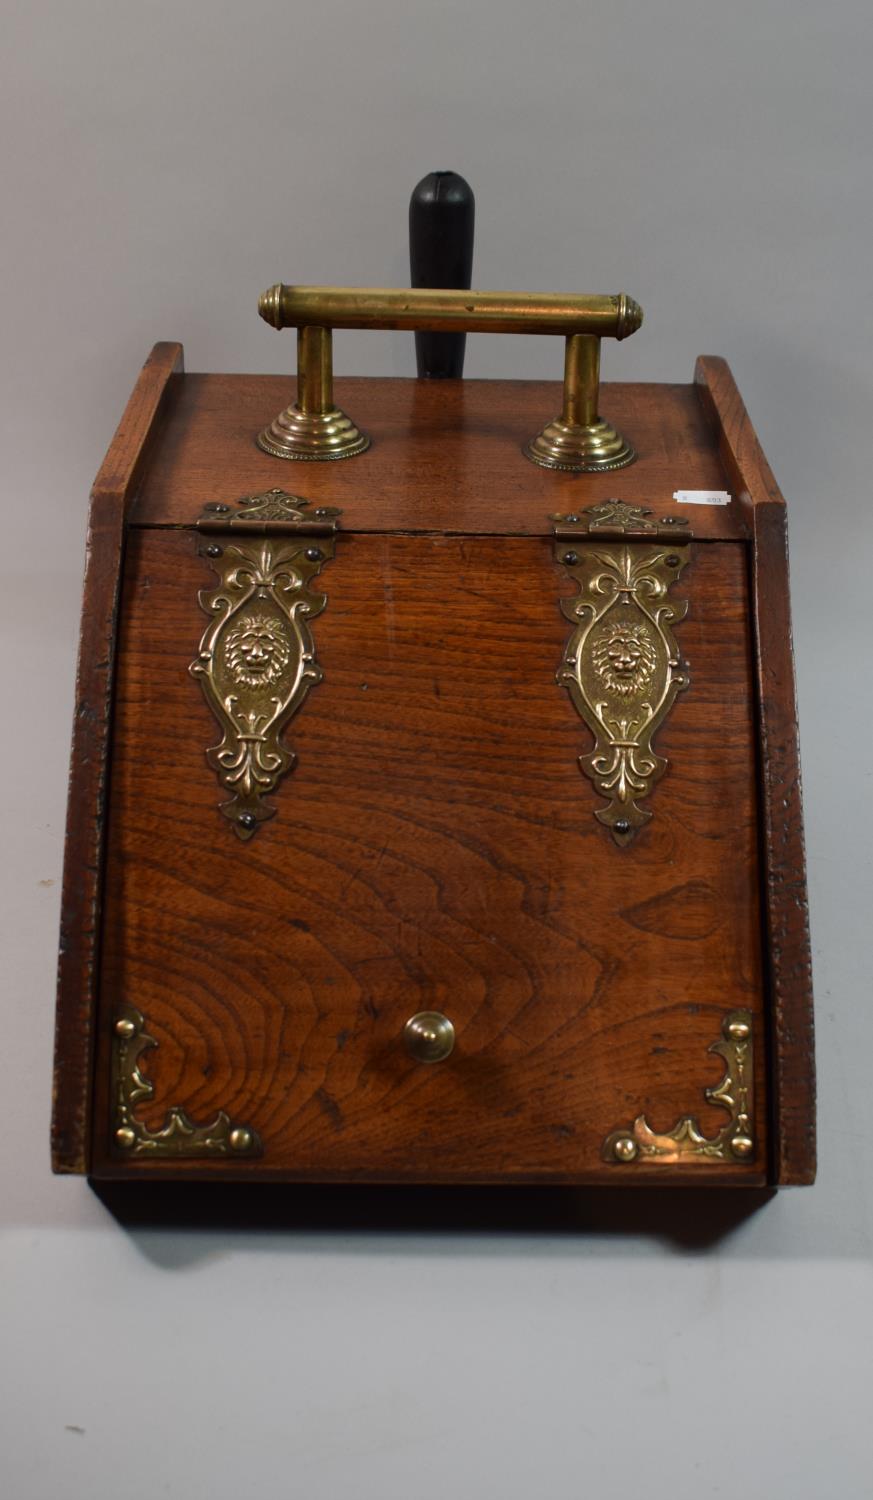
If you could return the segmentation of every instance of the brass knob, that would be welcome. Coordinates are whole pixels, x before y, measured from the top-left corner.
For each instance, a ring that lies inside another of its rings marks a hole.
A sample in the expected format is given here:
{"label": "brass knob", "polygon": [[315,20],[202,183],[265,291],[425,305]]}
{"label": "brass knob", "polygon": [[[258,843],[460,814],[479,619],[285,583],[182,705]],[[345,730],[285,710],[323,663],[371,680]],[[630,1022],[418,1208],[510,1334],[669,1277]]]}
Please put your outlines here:
{"label": "brass knob", "polygon": [[455,1037],[454,1025],[443,1013],[432,1011],[424,1011],[414,1015],[408,1019],[404,1027],[403,1035],[406,1047],[412,1057],[421,1062],[432,1063],[441,1061],[448,1057],[453,1049]]}

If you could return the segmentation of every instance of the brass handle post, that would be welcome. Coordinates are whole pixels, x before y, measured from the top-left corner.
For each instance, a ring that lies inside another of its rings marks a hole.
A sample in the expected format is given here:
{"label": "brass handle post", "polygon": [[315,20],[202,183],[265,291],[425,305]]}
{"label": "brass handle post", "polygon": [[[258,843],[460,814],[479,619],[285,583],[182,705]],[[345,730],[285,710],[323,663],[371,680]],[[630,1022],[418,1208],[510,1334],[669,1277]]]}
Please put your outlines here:
{"label": "brass handle post", "polygon": [[330,328],[314,326],[305,326],[298,329],[298,403],[302,412],[309,414],[320,414],[333,407],[332,335]]}
{"label": "brass handle post", "polygon": [[561,420],[568,425],[589,424],[597,420],[600,370],[600,340],[590,335],[572,334],[566,339],[565,356],[563,402]]}
{"label": "brass handle post", "polygon": [[543,467],[575,471],[613,469],[626,466],[636,457],[630,445],[598,415],[601,337],[625,338],[642,326],[642,308],[627,295],[595,296],[468,291],[461,289],[402,289],[305,287],[276,284],[259,298],[259,315],[274,328],[298,328],[298,401],[258,436],[259,445],[267,452],[288,459],[330,459],[348,457],[364,451],[370,442],[332,402],[331,331],[334,327],[501,333],[562,334],[566,341],[562,412],[523,448],[526,456]]}
{"label": "brass handle post", "polygon": [[562,412],[527,444],[524,450],[527,457],[542,467],[574,472],[613,470],[626,467],[636,456],[632,447],[622,435],[599,415],[600,359],[600,337],[577,332],[566,339]]}
{"label": "brass handle post", "polygon": [[271,425],[260,433],[257,440],[260,447],[273,456],[301,460],[332,460],[351,457],[366,450],[370,441],[335,404],[333,397],[332,332],[330,327],[316,324],[299,326],[297,339],[298,391],[296,403],[282,412]]}

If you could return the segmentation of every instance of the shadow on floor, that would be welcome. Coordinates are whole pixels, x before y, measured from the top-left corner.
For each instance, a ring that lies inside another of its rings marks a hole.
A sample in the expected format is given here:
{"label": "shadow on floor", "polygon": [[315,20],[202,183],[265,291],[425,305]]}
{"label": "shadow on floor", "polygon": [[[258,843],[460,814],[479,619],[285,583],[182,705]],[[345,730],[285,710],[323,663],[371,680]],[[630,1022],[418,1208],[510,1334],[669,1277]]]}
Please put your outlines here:
{"label": "shadow on floor", "polygon": [[360,1234],[538,1235],[594,1237],[643,1235],[688,1250],[704,1250],[720,1242],[776,1196],[771,1189],[661,1188],[447,1187],[288,1184],[91,1182],[92,1191],[122,1226],[129,1229],[216,1230]]}

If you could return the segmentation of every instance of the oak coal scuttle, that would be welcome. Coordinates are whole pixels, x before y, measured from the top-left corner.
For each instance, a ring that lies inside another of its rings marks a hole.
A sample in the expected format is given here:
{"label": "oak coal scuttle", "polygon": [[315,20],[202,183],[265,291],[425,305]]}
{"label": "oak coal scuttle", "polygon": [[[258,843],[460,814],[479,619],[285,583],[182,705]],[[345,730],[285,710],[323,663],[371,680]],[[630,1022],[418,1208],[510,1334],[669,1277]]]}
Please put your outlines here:
{"label": "oak coal scuttle", "polygon": [[[298,387],[283,377],[184,374],[180,345],[157,344],[135,387],[92,494],[70,789],[58,1008],[53,1146],[55,1170],[108,1177],[380,1182],[759,1185],[807,1183],[814,1175],[812,1016],[783,502],[724,360],[698,359],[693,384],[599,384],[600,338],[633,333],[642,315],[630,297],[547,297],[469,292],[472,201],[437,173],[413,197],[414,273],[438,224],[455,282],[401,291],[275,287],[260,300],[268,322],[298,328]],[[457,334],[473,331],[559,332],[566,340],[563,402],[550,382],[461,379]],[[412,328],[419,334],[420,378],[332,379],[330,329],[338,326]]]}

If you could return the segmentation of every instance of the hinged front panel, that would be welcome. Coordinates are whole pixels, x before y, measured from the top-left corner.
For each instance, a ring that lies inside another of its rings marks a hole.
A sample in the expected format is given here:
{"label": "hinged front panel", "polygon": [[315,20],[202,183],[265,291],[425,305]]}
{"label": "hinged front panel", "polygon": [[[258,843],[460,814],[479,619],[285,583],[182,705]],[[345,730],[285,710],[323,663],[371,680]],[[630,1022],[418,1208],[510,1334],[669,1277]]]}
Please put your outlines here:
{"label": "hinged front panel", "polygon": [[[657,563],[673,623],[654,615],[651,593],[628,605],[625,638],[595,643],[577,658],[613,677],[613,697],[642,702],[638,676],[675,673],[678,649],[691,683],[653,724],[644,754],[658,759],[645,806],[653,815],[628,843],[597,817],[606,793],[584,766],[595,750],[591,720],[562,682],[590,575],[558,554],[550,537],[392,536],[338,532],[329,566],[310,558],[324,603],[312,628],[321,679],[280,731],[295,768],[269,791],[274,814],[242,842],[219,807],[223,791],[206,755],[216,744],[216,709],[187,671],[205,631],[199,594],[222,589],[227,556],[204,557],[204,535],[191,530],[136,530],[129,537],[123,592],[109,809],[94,1135],[95,1170],[102,1175],[162,1171],[398,1180],[656,1180],[762,1181],[766,1151],[765,1066],[755,745],[745,548],[736,542],[676,542],[683,564]],[[194,1156],[129,1145],[158,1138],[175,1120],[219,1143]],[[119,1096],[125,1018],[156,1043],[136,1055],[144,1086]],[[650,540],[611,541],[609,569],[651,553]],[[250,574],[271,619],[288,606]]]}

